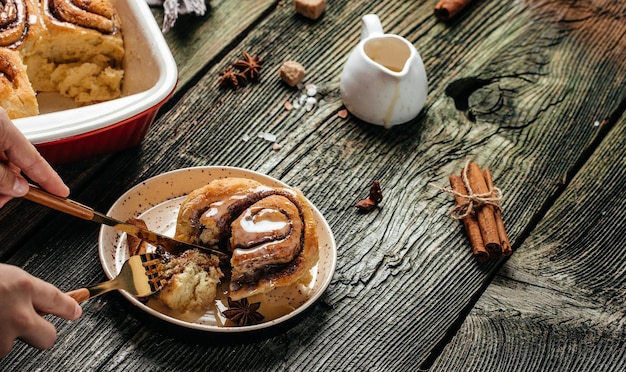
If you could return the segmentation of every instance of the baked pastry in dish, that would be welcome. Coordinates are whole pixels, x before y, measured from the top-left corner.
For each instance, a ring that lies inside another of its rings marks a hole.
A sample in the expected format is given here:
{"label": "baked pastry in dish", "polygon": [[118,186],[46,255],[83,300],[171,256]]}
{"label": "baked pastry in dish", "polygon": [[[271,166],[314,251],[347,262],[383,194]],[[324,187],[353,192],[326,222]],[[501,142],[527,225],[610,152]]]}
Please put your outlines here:
{"label": "baked pastry in dish", "polygon": [[44,34],[44,30],[39,15],[38,4],[38,0],[4,0],[2,9],[0,7],[0,46],[16,50],[33,50],[36,44]]}
{"label": "baked pastry in dish", "polygon": [[217,179],[190,193],[183,202],[179,211],[175,235],[176,239],[219,249],[231,255],[226,272],[230,271],[229,297],[236,301],[257,294],[269,292],[275,288],[289,286],[310,278],[309,271],[318,263],[318,240],[315,221],[309,203],[298,189],[285,187],[271,187],[250,179],[238,178]]}
{"label": "baked pastry in dish", "polygon": [[26,68],[23,64],[19,55],[16,51],[6,48],[0,48],[0,106],[4,107],[11,118],[31,116],[38,114],[38,103],[35,97],[35,93],[30,84],[26,72]]}
{"label": "baked pastry in dish", "polygon": [[[30,83],[35,92],[57,92],[82,104],[86,104],[104,101],[120,97],[122,80],[124,75],[123,60],[125,52],[120,19],[110,0],[7,0],[0,12],[0,47],[18,51],[26,68]],[[19,102],[5,101],[0,96],[0,106],[17,114],[25,111],[18,108],[10,108]],[[11,118],[23,117],[10,115]]]}

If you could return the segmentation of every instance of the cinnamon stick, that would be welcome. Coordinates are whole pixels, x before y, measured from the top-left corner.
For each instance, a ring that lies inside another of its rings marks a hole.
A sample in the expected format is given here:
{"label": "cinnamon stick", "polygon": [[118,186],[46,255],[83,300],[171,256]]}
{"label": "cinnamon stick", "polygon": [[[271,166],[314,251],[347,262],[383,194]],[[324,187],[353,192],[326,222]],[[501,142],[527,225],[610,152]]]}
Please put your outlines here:
{"label": "cinnamon stick", "polygon": [[[496,220],[496,223],[501,246],[502,254],[508,256],[512,254],[512,250],[508,236],[504,226],[503,220],[500,208],[494,208],[494,216]],[[485,180],[488,187],[491,191],[491,197],[495,196],[494,189],[494,185],[492,177],[489,168],[483,170]]]}
{"label": "cinnamon stick", "polygon": [[[471,245],[473,253],[480,262],[486,261],[489,257],[489,253],[483,243],[481,232],[477,219],[474,215],[469,215],[462,219],[466,233]],[[467,195],[468,193],[461,176],[454,174],[449,177],[451,188],[457,193],[454,197],[458,206],[466,202],[463,197],[458,195]]]}
{"label": "cinnamon stick", "polygon": [[443,21],[447,21],[453,18],[465,8],[472,0],[440,0],[436,5],[434,9],[434,13],[437,18]]}
{"label": "cinnamon stick", "polygon": [[[500,240],[495,218],[495,213],[493,205],[485,204],[476,209],[476,216],[482,236],[484,244],[491,257],[497,257],[502,253],[500,244]],[[478,164],[474,162],[470,162],[467,171],[467,175],[471,190],[467,190],[474,194],[483,195],[488,194],[490,190],[487,186],[482,170],[479,168]]]}

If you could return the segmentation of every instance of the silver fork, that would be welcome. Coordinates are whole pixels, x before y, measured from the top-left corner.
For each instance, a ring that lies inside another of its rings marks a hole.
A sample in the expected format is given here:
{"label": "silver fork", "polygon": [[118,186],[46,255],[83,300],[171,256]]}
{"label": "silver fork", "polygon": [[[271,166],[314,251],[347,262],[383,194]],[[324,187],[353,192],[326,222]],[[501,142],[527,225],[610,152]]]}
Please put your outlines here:
{"label": "silver fork", "polygon": [[124,263],[120,272],[114,279],[107,281],[85,288],[76,289],[67,293],[79,303],[113,290],[122,289],[135,296],[142,297],[150,295],[156,292],[162,288],[165,280],[161,270],[161,259],[159,255],[154,253],[143,254],[132,256]]}

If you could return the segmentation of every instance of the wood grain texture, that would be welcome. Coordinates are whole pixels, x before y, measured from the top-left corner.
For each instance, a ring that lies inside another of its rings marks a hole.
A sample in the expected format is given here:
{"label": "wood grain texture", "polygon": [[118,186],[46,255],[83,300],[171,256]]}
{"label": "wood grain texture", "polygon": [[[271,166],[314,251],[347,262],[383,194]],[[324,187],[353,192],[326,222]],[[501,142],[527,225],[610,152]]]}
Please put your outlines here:
{"label": "wood grain texture", "polygon": [[[475,2],[451,24],[435,20],[432,1],[332,1],[319,21],[312,22],[294,14],[290,2],[280,3],[225,49],[225,53],[207,64],[155,123],[141,146],[108,157],[106,162],[84,182],[78,200],[103,211],[127,189],[148,178],[177,168],[205,165],[228,165],[248,168],[268,174],[301,189],[327,218],[338,244],[338,266],[332,284],[321,300],[297,321],[263,333],[238,338],[201,334],[170,326],[145,315],[114,294],[84,304],[85,315],[75,322],[56,321],[60,340],[52,350],[40,353],[18,343],[14,352],[0,362],[0,369],[79,366],[90,370],[335,370],[388,370],[413,371],[432,361],[490,282],[503,260],[480,264],[475,261],[460,224],[446,215],[455,201],[428,184],[446,185],[448,176],[463,167],[466,156],[492,171],[495,184],[504,191],[504,218],[513,246],[517,248],[563,190],[572,186],[566,182],[609,133],[610,125],[595,128],[594,122],[623,112],[625,63],[614,55],[621,42],[620,8],[601,13],[589,2]],[[413,122],[389,130],[336,116],[342,105],[338,88],[343,63],[359,39],[360,17],[368,12],[380,15],[385,31],[400,34],[413,42],[424,60],[429,78],[430,91],[425,109]],[[17,234],[22,246],[8,260],[67,289],[103,278],[102,270],[96,256],[96,228],[86,222],[58,218],[44,223],[35,235]],[[284,102],[299,98],[301,93],[278,80],[278,68],[287,59],[295,59],[307,68],[307,81],[319,85],[321,103],[312,110],[284,110]],[[266,58],[260,81],[234,91],[217,87],[218,73],[245,51]],[[384,197],[381,207],[368,214],[359,213],[353,205],[366,195],[373,179],[379,179]],[[276,152],[270,143],[257,137],[258,132],[272,132],[283,147]],[[0,222],[19,232],[7,214]],[[179,41],[167,38],[176,50]]]}
{"label": "wood grain texture", "polygon": [[626,117],[622,116],[621,120],[572,180],[565,191],[512,258],[500,270],[497,277],[478,302],[456,335],[433,366],[432,371],[469,370],[553,371],[575,369],[579,371],[620,370],[626,369],[625,296],[626,244],[622,241],[626,230],[625,190],[626,170],[626,149],[623,145],[626,137]]}
{"label": "wood grain texture", "polygon": [[[233,44],[266,13],[276,6],[277,0],[232,1],[224,0],[210,0],[207,7],[207,12],[204,16],[188,15],[179,15],[175,27],[164,35],[179,69],[179,79],[177,90],[181,89],[195,77],[197,73],[205,68],[209,64],[215,63],[220,55],[224,54],[226,49]],[[161,27],[164,13],[162,7],[153,7],[152,11],[159,26]]]}
{"label": "wood grain texture", "polygon": [[[61,214],[31,202],[14,199],[4,206],[0,211],[0,218],[3,222],[0,231],[0,241],[4,243],[0,245],[0,260],[5,261],[16,251],[22,249],[22,245],[34,236],[38,235],[42,226]],[[69,186],[73,196],[78,194],[85,183],[91,182],[91,177],[99,172],[101,167],[105,165],[109,157],[105,156],[98,159],[91,159],[56,167],[57,171]]]}

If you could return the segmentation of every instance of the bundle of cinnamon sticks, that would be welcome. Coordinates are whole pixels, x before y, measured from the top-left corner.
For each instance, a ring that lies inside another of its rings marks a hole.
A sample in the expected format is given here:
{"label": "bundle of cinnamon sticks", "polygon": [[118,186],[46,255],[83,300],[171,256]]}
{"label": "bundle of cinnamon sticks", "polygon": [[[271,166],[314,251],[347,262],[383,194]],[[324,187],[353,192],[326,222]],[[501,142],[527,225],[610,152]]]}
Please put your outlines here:
{"label": "bundle of cinnamon sticks", "polygon": [[510,255],[512,251],[508,236],[505,230],[500,207],[501,193],[494,186],[490,170],[486,168],[482,171],[477,163],[468,161],[460,174],[453,174],[448,177],[457,206],[453,210],[453,217],[462,221],[474,254],[479,261],[483,262],[491,258]]}

